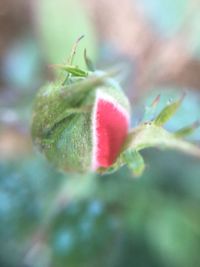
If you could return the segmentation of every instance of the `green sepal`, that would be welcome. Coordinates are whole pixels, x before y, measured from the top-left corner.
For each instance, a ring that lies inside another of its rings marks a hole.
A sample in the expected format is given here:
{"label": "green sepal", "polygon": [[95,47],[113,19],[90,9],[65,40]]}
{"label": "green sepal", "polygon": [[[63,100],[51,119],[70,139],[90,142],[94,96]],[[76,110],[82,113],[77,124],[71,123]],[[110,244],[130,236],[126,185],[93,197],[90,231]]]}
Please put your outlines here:
{"label": "green sepal", "polygon": [[124,163],[127,164],[128,167],[132,172],[135,177],[141,176],[145,168],[145,165],[144,160],[140,153],[138,151],[131,149],[129,149],[125,151],[122,156],[123,158]]}
{"label": "green sepal", "polygon": [[175,136],[178,138],[181,138],[186,137],[194,133],[195,130],[200,126],[200,122],[198,121],[197,121],[192,124],[188,126],[182,128],[175,132],[174,135]]}
{"label": "green sepal", "polygon": [[96,75],[96,73],[94,73],[88,76],[87,79],[80,80],[80,78],[73,78],[78,80],[76,82],[74,79],[74,83],[70,84],[67,85],[62,87],[59,92],[60,97],[76,105],[78,101],[79,102],[84,98],[86,94],[90,92],[95,90],[99,86],[107,86],[111,87],[110,82],[110,78],[116,74],[115,70],[108,72],[101,75]]}
{"label": "green sepal", "polygon": [[57,67],[60,68],[60,69],[65,71],[72,75],[72,76],[79,77],[86,77],[88,76],[88,72],[84,71],[84,70],[77,67],[78,66],[63,64],[58,64],[53,66]]}
{"label": "green sepal", "polygon": [[124,164],[125,166],[125,163],[123,159],[122,154],[120,154],[117,159],[116,162],[109,167],[108,168],[104,168],[102,167],[97,170],[98,173],[101,174],[110,174],[115,172],[120,169]]}
{"label": "green sepal", "polygon": [[127,149],[127,150],[122,152],[113,165],[108,168],[99,168],[98,171],[99,174],[110,174],[115,172],[121,168],[122,166],[127,165],[133,174],[134,177],[136,177],[140,176],[143,172],[145,168],[144,160],[140,153],[138,151],[131,149]]}
{"label": "green sepal", "polygon": [[91,71],[95,71],[95,68],[93,63],[89,57],[87,56],[87,52],[85,48],[84,53],[84,57],[85,63],[87,67],[88,70]]}
{"label": "green sepal", "polygon": [[171,103],[164,108],[158,115],[155,119],[154,122],[155,125],[160,126],[164,125],[176,112],[180,106],[183,100],[184,96],[184,94],[179,100],[172,103]]}
{"label": "green sepal", "polygon": [[90,106],[84,106],[86,107],[76,108],[71,108],[67,109],[56,118],[54,122],[53,120],[51,124],[49,122],[48,127],[44,128],[44,135],[48,135],[48,133],[52,131],[54,127],[60,123],[64,120],[68,118],[69,116],[83,113],[91,112],[92,107]]}

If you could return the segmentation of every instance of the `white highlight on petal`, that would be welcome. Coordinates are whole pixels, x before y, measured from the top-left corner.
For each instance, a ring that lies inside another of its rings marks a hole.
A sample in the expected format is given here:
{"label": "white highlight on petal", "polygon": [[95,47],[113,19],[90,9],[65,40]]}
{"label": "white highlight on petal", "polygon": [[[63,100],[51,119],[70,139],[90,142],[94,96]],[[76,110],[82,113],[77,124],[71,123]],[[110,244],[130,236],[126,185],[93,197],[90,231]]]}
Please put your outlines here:
{"label": "white highlight on petal", "polygon": [[97,126],[97,115],[98,103],[100,100],[104,100],[104,101],[112,104],[114,108],[120,112],[126,119],[129,126],[130,124],[130,115],[128,111],[123,107],[111,96],[107,94],[101,90],[97,90],[96,95],[95,101],[92,113],[92,154],[91,167],[92,171],[96,171],[100,166],[97,160],[98,148],[98,134],[96,130]]}

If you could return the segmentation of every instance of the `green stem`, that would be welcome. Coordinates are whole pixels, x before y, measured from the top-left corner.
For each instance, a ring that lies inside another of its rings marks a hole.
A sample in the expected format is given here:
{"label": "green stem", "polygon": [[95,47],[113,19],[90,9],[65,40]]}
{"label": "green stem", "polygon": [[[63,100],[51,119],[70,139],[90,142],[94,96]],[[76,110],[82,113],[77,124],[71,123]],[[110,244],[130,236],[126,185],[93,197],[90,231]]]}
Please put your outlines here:
{"label": "green stem", "polygon": [[175,136],[164,129],[152,123],[147,123],[149,124],[145,124],[141,125],[134,129],[130,133],[127,141],[125,145],[123,150],[130,148],[135,149],[133,150],[139,151],[145,148],[151,147],[155,147],[167,149],[173,149],[178,150],[183,152],[200,158],[200,148],[195,145],[188,142],[175,137]]}

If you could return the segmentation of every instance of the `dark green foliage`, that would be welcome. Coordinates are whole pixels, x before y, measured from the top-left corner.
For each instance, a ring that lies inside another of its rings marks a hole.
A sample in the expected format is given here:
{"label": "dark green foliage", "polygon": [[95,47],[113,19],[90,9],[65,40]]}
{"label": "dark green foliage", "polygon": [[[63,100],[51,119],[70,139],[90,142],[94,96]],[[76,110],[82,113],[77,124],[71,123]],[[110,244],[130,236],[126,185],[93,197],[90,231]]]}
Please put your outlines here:
{"label": "dark green foliage", "polygon": [[[65,176],[56,172],[43,159],[31,157],[23,162],[1,162],[0,171],[0,216],[1,220],[0,227],[0,245],[1,251],[0,256],[5,266],[28,266],[35,267],[39,266],[74,267],[82,266],[87,267],[99,266],[112,267],[134,266],[171,267],[182,267],[195,266],[200,260],[199,254],[200,238],[200,214],[199,210],[200,200],[199,194],[200,188],[199,178],[200,168],[198,162],[188,157],[173,153],[163,153],[150,150],[144,155],[150,163],[140,180],[134,180],[130,172],[125,168],[111,175],[99,176]],[[34,252],[34,244],[38,245],[40,249]],[[12,257],[8,257],[12,249]]]}

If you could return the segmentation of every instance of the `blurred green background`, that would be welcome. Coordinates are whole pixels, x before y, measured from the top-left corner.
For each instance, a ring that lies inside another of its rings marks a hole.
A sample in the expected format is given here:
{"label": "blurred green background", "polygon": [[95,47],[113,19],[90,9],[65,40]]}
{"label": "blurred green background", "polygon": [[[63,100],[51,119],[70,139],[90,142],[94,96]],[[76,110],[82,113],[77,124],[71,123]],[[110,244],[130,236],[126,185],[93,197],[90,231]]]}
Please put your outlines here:
{"label": "blurred green background", "polygon": [[[149,149],[143,153],[147,166],[143,175],[138,179],[133,178],[131,173],[125,167],[113,174],[101,176],[94,174],[83,175],[58,173],[31,145],[30,126],[32,105],[38,88],[55,75],[50,65],[66,61],[75,40],[84,33],[85,37],[77,48],[76,63],[83,66],[83,49],[87,48],[88,53],[98,68],[105,68],[114,64],[123,63],[122,84],[132,102],[133,110],[133,126],[139,122],[144,113],[145,109],[156,95],[161,94],[161,100],[155,112],[159,112],[169,99],[178,97],[182,90],[188,90],[187,95],[178,114],[165,126],[172,131],[200,119],[200,104],[199,89],[177,84],[152,84],[151,77],[157,74],[153,68],[145,89],[136,80],[146,67],[144,58],[148,58],[147,51],[151,51],[152,43],[146,44],[147,30],[150,37],[153,31],[153,42],[160,46],[160,40],[167,42],[177,38],[181,34],[180,44],[184,43],[185,58],[198,62],[200,49],[199,18],[195,4],[191,5],[192,0],[176,1],[168,0],[142,1],[130,0],[122,1],[58,0],[49,1],[1,0],[0,7],[0,161],[0,267],[7,267],[133,267],[179,267],[200,266],[200,160],[172,151],[168,152]],[[133,14],[136,23],[131,25],[132,19],[128,17],[130,22],[128,29],[122,13],[126,11],[129,3],[129,15]],[[189,138],[199,143],[200,131],[198,130]],[[120,18],[122,29],[116,28],[114,20]],[[189,27],[191,35],[182,37],[183,30]],[[179,66],[173,64],[169,68],[175,72]],[[148,61],[148,70],[154,64]],[[176,48],[171,55],[176,57]],[[152,60],[157,59],[154,51]],[[149,24],[150,28],[142,26]]]}

